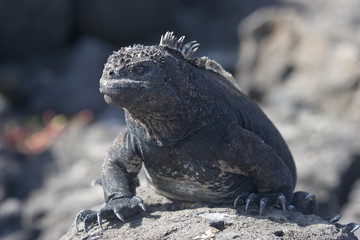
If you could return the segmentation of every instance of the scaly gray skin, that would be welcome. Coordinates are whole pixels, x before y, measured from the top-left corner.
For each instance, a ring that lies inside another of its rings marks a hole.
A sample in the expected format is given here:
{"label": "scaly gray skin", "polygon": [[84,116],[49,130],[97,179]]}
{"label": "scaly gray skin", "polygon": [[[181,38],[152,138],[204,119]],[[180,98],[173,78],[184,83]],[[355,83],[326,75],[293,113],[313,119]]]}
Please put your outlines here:
{"label": "scaly gray skin", "polygon": [[[106,153],[102,173],[102,183],[106,205],[101,211],[83,210],[76,217],[76,227],[83,219],[85,231],[92,222],[97,219],[101,227],[102,218],[115,214],[120,220],[124,221],[123,214],[128,215],[137,210],[139,206],[145,210],[145,206],[135,192],[135,180],[143,163],[145,167],[147,180],[162,194],[168,198],[185,201],[199,201],[217,203],[226,203],[235,201],[234,205],[245,204],[246,211],[254,204],[261,206],[259,212],[261,216],[267,206],[278,204],[285,211],[293,199],[293,192],[296,181],[296,171],[294,162],[287,145],[278,131],[262,110],[236,87],[232,77],[216,62],[205,57],[192,59],[191,55],[196,51],[198,44],[193,42],[183,46],[183,37],[178,39],[168,32],[161,40],[160,45],[150,46],[136,45],[122,48],[110,56],[105,66],[100,82],[100,89],[107,103],[125,110],[127,129],[116,138]],[[315,198],[314,194],[300,193],[298,198],[294,199],[295,207],[306,213],[313,213],[315,208]]]}

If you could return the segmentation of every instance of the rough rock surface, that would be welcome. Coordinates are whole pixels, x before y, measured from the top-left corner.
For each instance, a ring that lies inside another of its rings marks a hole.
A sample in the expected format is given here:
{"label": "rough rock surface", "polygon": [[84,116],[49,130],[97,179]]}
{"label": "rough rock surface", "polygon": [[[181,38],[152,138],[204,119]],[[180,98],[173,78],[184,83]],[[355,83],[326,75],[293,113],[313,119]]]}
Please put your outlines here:
{"label": "rough rock surface", "polygon": [[87,234],[82,231],[77,232],[73,223],[69,232],[62,237],[61,240],[108,239],[357,239],[350,231],[349,227],[337,224],[330,224],[315,215],[303,215],[299,213],[288,212],[284,214],[279,209],[268,209],[265,216],[261,217],[257,216],[258,210],[250,211],[250,214],[246,216],[242,210],[238,213],[229,206],[215,206],[198,203],[184,202],[173,202],[155,193],[145,182],[137,190],[140,197],[144,200],[147,205],[147,211],[132,217],[125,224],[116,219],[110,219],[103,224],[105,231],[101,231],[99,226],[94,224]]}

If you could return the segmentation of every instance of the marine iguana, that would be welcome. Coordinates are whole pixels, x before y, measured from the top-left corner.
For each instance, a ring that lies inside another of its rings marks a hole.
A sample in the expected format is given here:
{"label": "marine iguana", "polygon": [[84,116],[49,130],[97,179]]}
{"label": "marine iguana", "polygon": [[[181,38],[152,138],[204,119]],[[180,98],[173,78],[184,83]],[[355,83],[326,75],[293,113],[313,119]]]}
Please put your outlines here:
{"label": "marine iguana", "polygon": [[314,195],[303,192],[293,193],[296,181],[296,169],[290,150],[277,129],[259,107],[241,92],[231,74],[226,71],[216,62],[206,57],[192,58],[199,46],[196,40],[183,45],[184,37],[176,38],[171,31],[161,37],[160,44],[152,46],[135,45],[122,48],[109,57],[100,80],[100,90],[107,103],[125,110],[127,129],[116,138],[105,154],[102,173],[102,183],[106,205],[99,211],[83,210],[78,213],[75,220],[76,229],[79,222],[84,221],[84,230],[87,231],[89,225],[97,220],[102,229],[102,218],[115,214],[121,221],[125,221],[123,215],[141,207],[145,211],[145,206],[135,191],[135,180],[143,164],[144,165],[147,181],[161,194],[169,198],[184,201],[198,201],[216,203],[234,203],[235,208],[240,204],[244,204],[246,214],[252,205],[259,205],[259,214],[263,216],[265,207],[277,205],[285,212],[290,208],[299,210],[305,213],[314,213],[316,200]]}

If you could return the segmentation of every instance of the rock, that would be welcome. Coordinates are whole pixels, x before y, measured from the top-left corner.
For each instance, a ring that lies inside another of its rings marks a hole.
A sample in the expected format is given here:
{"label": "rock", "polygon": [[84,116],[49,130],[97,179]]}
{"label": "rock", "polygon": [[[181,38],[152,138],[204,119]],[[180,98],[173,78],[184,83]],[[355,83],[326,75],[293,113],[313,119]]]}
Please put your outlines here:
{"label": "rock", "polygon": [[240,49],[240,59],[237,66],[237,77],[240,87],[252,97],[260,101],[273,105],[281,104],[296,109],[300,106],[328,113],[334,116],[340,116],[356,120],[360,120],[356,110],[360,108],[360,86],[359,82],[360,76],[360,46],[359,42],[360,36],[352,35],[353,31],[351,27],[344,28],[340,31],[332,26],[324,26],[325,22],[341,26],[346,25],[337,22],[339,18],[330,17],[322,11],[312,15],[310,11],[301,11],[289,7],[265,8],[258,10],[241,23],[239,27]]}
{"label": "rock", "polygon": [[104,231],[102,231],[98,225],[94,225],[86,235],[83,231],[77,232],[73,224],[69,231],[60,240],[79,239],[97,239],[101,240],[110,239],[259,239],[273,239],[280,237],[283,239],[357,239],[350,231],[349,227],[337,224],[329,224],[317,216],[311,215],[306,216],[299,213],[292,212],[288,212],[284,215],[279,209],[267,209],[266,216],[258,217],[258,209],[251,211],[249,215],[244,215],[244,211],[240,209],[240,213],[228,206],[223,206],[219,207],[198,203],[189,203],[173,202],[157,194],[144,183],[138,189],[138,195],[144,200],[148,207],[148,211],[129,218],[127,222],[123,223],[116,219],[112,219],[108,221],[104,221]]}

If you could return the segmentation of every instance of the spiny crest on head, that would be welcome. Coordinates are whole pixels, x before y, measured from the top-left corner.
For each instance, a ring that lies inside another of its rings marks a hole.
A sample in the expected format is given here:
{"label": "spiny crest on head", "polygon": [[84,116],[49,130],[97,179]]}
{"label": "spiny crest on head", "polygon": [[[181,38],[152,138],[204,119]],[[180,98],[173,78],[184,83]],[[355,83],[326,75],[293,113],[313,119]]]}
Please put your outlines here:
{"label": "spiny crest on head", "polygon": [[183,44],[183,43],[185,36],[183,36],[178,39],[173,35],[173,32],[166,32],[164,36],[163,34],[161,37],[159,46],[166,48],[172,49],[178,51],[182,55],[184,59],[189,60],[191,60],[191,56],[197,51],[200,45],[200,44],[195,41],[192,41],[184,45]]}
{"label": "spiny crest on head", "polygon": [[153,59],[158,61],[161,63],[164,61],[162,55],[163,57],[163,53],[158,49],[153,46],[145,46],[138,44],[134,44],[133,46],[123,47],[118,51],[114,51],[112,55],[108,58],[108,63],[110,63],[116,67],[121,68],[125,67],[126,65],[134,59]]}

